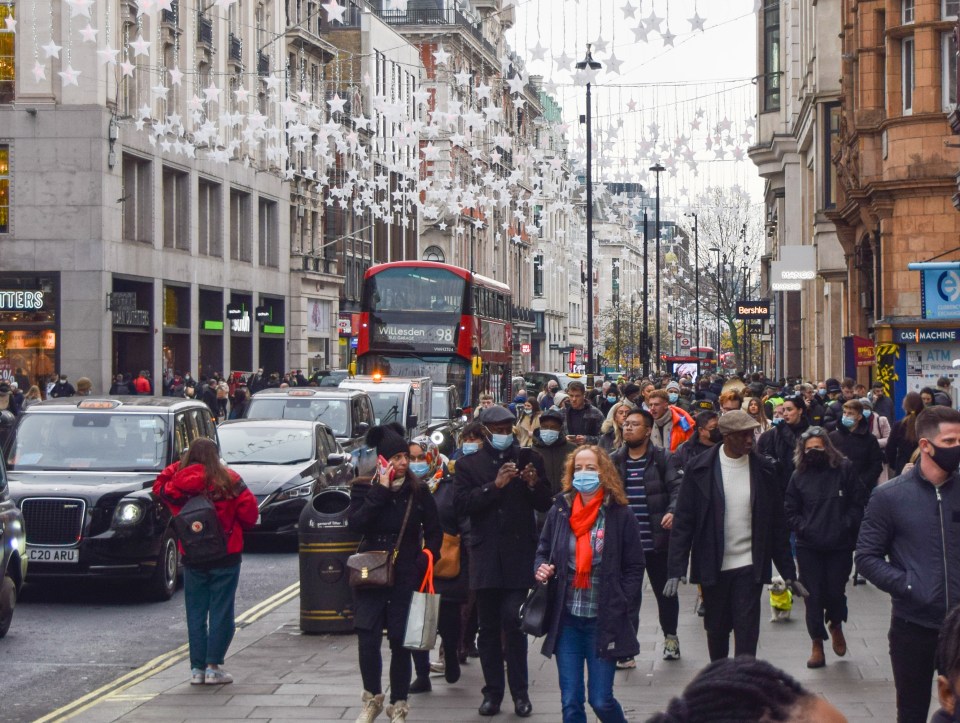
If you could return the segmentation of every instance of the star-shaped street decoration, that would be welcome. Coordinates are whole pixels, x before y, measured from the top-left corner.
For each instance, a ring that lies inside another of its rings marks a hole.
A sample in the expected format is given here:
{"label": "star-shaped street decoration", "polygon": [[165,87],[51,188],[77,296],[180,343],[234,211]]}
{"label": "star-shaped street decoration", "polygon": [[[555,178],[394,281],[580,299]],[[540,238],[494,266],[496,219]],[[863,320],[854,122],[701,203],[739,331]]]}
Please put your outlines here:
{"label": "star-shaped street decoration", "polygon": [[39,83],[41,81],[46,79],[45,70],[45,66],[39,62],[35,62],[32,71],[33,76],[35,82]]}
{"label": "star-shaped street decoration", "polygon": [[666,31],[661,34],[661,37],[664,47],[675,47],[674,43],[676,35],[672,33],[668,27]]}
{"label": "star-shaped street decoration", "polygon": [[17,21],[12,16],[8,16],[5,20],[5,27],[8,32],[16,33],[16,27]]}
{"label": "star-shaped street decoration", "polygon": [[432,54],[436,64],[447,64],[450,57],[450,53],[444,49],[442,44],[440,44],[437,49]]}
{"label": "star-shaped street decoration", "polygon": [[133,77],[135,68],[136,66],[128,61],[124,61],[120,66],[123,76],[128,77]]}
{"label": "star-shaped street decoration", "polygon": [[168,71],[170,75],[170,79],[171,85],[176,86],[180,86],[184,73],[176,66]]}
{"label": "star-shaped street decoration", "polygon": [[327,102],[330,107],[331,116],[334,113],[342,113],[345,107],[346,99],[341,98],[337,92],[331,99],[327,101]]}
{"label": "star-shaped street decoration", "polygon": [[90,19],[90,8],[93,4],[93,0],[66,0],[67,4],[70,8],[71,13],[70,17],[72,18],[80,16]]}
{"label": "star-shaped street decoration", "polygon": [[41,46],[41,48],[45,54],[45,59],[54,58],[59,58],[59,54],[63,46],[58,46],[52,39],[45,45]]}
{"label": "star-shaped street decoration", "polygon": [[58,74],[63,81],[64,86],[79,86],[78,79],[81,72],[75,69],[68,63],[67,69],[63,71],[58,72]]}
{"label": "star-shaped street decoration", "polygon": [[607,49],[607,41],[603,40],[601,36],[598,36],[596,40],[592,44],[594,51],[598,53],[605,53]]}
{"label": "star-shaped street decoration", "polygon": [[688,19],[691,26],[691,32],[699,31],[704,32],[704,28],[705,18],[701,18],[696,10],[694,16]]}
{"label": "star-shaped street decoration", "polygon": [[646,27],[642,21],[641,21],[637,27],[632,29],[634,36],[635,42],[640,42],[647,43],[650,30]]}
{"label": "star-shaped street decoration", "polygon": [[573,58],[569,57],[564,50],[560,55],[554,58],[554,62],[559,70],[571,71],[572,61],[573,63]]}
{"label": "star-shaped street decoration", "polygon": [[660,32],[660,26],[663,22],[663,18],[658,17],[655,12],[656,11],[651,7],[651,12],[649,16],[644,20],[644,22],[648,29]]}
{"label": "star-shaped street decoration", "polygon": [[79,32],[83,41],[85,42],[96,43],[96,38],[98,31],[98,29],[92,27],[88,21],[88,23],[85,28],[80,29]]}
{"label": "star-shaped street decoration", "polygon": [[151,43],[147,41],[143,38],[142,34],[139,34],[136,40],[129,43],[129,45],[134,51],[134,57],[141,55],[148,56],[148,50]]}
{"label": "star-shaped street decoration", "polygon": [[219,102],[220,89],[211,81],[210,85],[202,91],[205,98],[205,102]]}
{"label": "star-shaped street decoration", "polygon": [[326,10],[328,21],[331,23],[335,21],[343,23],[344,16],[346,11],[346,7],[341,5],[335,0],[328,0],[330,1],[321,5]]}
{"label": "star-shaped street decoration", "polygon": [[472,76],[471,73],[464,70],[458,73],[455,73],[454,76],[458,86],[465,86],[470,84]]}
{"label": "star-shaped street decoration", "polygon": [[616,57],[615,53],[610,55],[606,62],[606,70],[611,73],[620,74],[620,67],[623,63],[623,61]]}
{"label": "star-shaped street decoration", "polygon": [[251,93],[249,90],[242,86],[234,90],[233,93],[237,102],[240,103],[246,103]]}
{"label": "star-shaped street decoration", "polygon": [[538,38],[537,44],[533,47],[529,49],[531,55],[531,59],[535,61],[537,60],[542,61],[544,60],[547,49],[541,43]]}
{"label": "star-shaped street decoration", "polygon": [[170,89],[160,84],[156,84],[158,85],[152,87],[151,90],[154,95],[160,99],[165,100]]}
{"label": "star-shaped street decoration", "polygon": [[635,18],[636,7],[632,6],[629,0],[627,2],[621,9],[624,15],[624,19],[631,18]]}
{"label": "star-shaped street decoration", "polygon": [[491,87],[484,82],[483,81],[480,85],[475,88],[475,93],[478,100],[486,99],[489,100],[491,99]]}
{"label": "star-shaped street decoration", "polygon": [[507,83],[510,89],[511,93],[515,95],[523,92],[526,82],[521,74],[518,73],[508,80]]}
{"label": "star-shaped street decoration", "polygon": [[627,102],[627,107],[628,111],[634,111],[636,110],[637,102],[633,99],[632,98]]}

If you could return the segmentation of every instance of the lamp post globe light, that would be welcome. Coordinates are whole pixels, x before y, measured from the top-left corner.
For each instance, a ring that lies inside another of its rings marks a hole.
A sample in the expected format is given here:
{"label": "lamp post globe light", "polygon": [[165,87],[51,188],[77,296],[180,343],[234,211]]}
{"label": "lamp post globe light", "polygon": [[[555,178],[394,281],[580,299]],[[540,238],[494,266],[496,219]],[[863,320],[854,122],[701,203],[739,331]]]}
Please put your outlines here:
{"label": "lamp post globe light", "polygon": [[[656,235],[655,244],[656,265],[659,270],[661,259],[660,254],[661,235],[660,214],[660,174],[667,169],[658,163],[648,169],[656,174],[655,231]],[[661,362],[661,288],[660,274],[658,270],[655,282],[655,306],[657,313],[655,328],[656,338],[656,370],[660,372]]]}
{"label": "lamp post globe light", "polygon": [[[587,365],[586,370],[589,375],[595,374],[594,340],[593,277],[593,203],[592,180],[592,115],[591,84],[588,80],[586,84],[586,110],[585,117],[581,115],[581,122],[585,122],[586,128],[586,203],[587,267],[588,271],[587,284],[588,309],[587,316]],[[592,58],[591,44],[587,44],[587,51],[584,59],[576,64],[577,70],[597,70],[601,69],[601,64]]]}

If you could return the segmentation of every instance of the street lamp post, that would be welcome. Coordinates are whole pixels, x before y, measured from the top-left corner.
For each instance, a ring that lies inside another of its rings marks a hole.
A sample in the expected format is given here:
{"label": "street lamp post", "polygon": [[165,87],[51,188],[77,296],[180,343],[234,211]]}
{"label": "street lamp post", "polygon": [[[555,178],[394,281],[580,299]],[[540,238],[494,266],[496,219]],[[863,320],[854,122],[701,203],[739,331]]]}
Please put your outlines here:
{"label": "street lamp post", "polygon": [[[586,88],[586,112],[584,120],[586,127],[586,193],[587,269],[588,273],[587,280],[588,311],[587,316],[587,373],[591,375],[595,373],[594,345],[593,270],[593,203],[592,180],[592,116],[591,83],[587,81]],[[587,44],[587,50],[584,60],[576,64],[577,70],[600,70],[601,64],[592,58],[591,44]]]}
{"label": "street lamp post", "polygon": [[[695,346],[699,348],[700,330],[700,310],[699,287],[699,257],[698,234],[698,213],[692,212],[686,215],[692,216],[694,220],[694,246],[695,268],[695,328],[696,342]],[[700,359],[699,352],[695,353],[697,359],[696,364],[697,380],[700,376]]]}
{"label": "street lamp post", "polygon": [[644,209],[643,216],[643,236],[644,240],[643,259],[644,266],[643,275],[643,319],[642,332],[643,378],[649,378],[649,354],[648,350],[649,330],[649,324],[648,293],[649,289],[648,276],[649,272],[648,253],[648,220],[646,208]]}
{"label": "street lamp post", "polygon": [[[750,352],[750,342],[749,319],[743,319],[743,365],[745,370],[749,372]],[[750,298],[748,280],[748,268],[745,262],[741,266],[742,274],[742,295],[745,301]]]}
{"label": "street lamp post", "polygon": [[717,337],[716,360],[719,369],[722,336],[721,327],[721,300],[720,296],[721,290],[721,275],[722,271],[721,262],[721,249],[717,246],[712,246],[708,251],[717,253],[717,282],[716,286],[717,294],[716,319],[717,327]]}
{"label": "street lamp post", "polygon": [[656,194],[655,217],[655,227],[656,235],[655,248],[656,260],[658,271],[656,279],[655,302],[657,315],[656,322],[656,369],[660,371],[661,359],[661,297],[660,295],[661,285],[659,269],[661,261],[660,256],[661,233],[660,220],[660,173],[667,169],[658,163],[648,169],[656,174]]}

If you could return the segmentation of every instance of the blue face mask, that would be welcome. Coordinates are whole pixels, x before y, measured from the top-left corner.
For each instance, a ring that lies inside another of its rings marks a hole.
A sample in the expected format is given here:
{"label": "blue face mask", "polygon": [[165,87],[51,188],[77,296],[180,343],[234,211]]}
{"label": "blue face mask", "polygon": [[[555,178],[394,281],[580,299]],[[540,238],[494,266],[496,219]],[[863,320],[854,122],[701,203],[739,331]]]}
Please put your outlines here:
{"label": "blue face mask", "polygon": [[607,401],[612,404],[616,402],[618,398],[618,397],[610,395],[607,396]]}
{"label": "blue face mask", "polygon": [[546,445],[553,445],[559,438],[560,432],[557,430],[541,429],[540,432],[540,440]]}
{"label": "blue face mask", "polygon": [[422,479],[429,471],[429,464],[424,461],[413,461],[409,463],[409,470],[416,476]]}
{"label": "blue face mask", "polygon": [[783,423],[783,418],[774,418],[771,420],[773,425],[778,426]]}
{"label": "blue face mask", "polygon": [[477,442],[464,442],[462,446],[462,451],[465,456],[470,455],[475,453],[479,450],[480,444]]}
{"label": "blue face mask", "polygon": [[872,414],[872,410],[866,409],[863,410],[863,415],[865,418],[869,418]]}
{"label": "blue face mask", "polygon": [[501,451],[509,448],[514,442],[514,434],[491,434],[491,443],[493,447]]}
{"label": "blue face mask", "polygon": [[574,472],[572,483],[573,487],[579,492],[589,494],[597,490],[600,486],[599,471],[582,470]]}
{"label": "blue face mask", "polygon": [[668,394],[669,403],[670,402],[671,404],[676,403],[679,397],[678,393],[672,392]]}
{"label": "blue face mask", "polygon": [[822,397],[826,396],[827,392],[826,393],[826,389],[822,388],[817,390],[817,394]]}
{"label": "blue face mask", "polygon": [[842,424],[848,429],[854,427],[856,423],[856,420],[852,418],[844,416],[841,420]]}

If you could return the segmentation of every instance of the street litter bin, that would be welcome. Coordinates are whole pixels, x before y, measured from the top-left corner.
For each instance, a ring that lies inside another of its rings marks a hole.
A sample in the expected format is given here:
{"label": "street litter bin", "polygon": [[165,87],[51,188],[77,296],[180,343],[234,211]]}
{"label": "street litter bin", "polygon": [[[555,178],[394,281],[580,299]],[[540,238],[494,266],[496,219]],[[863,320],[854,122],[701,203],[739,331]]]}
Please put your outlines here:
{"label": "street litter bin", "polygon": [[347,530],[347,515],[350,503],[349,487],[332,487],[319,492],[304,508],[299,521],[300,611],[300,628],[305,633],[353,632],[353,600],[346,567],[347,558],[356,551],[361,538]]}

